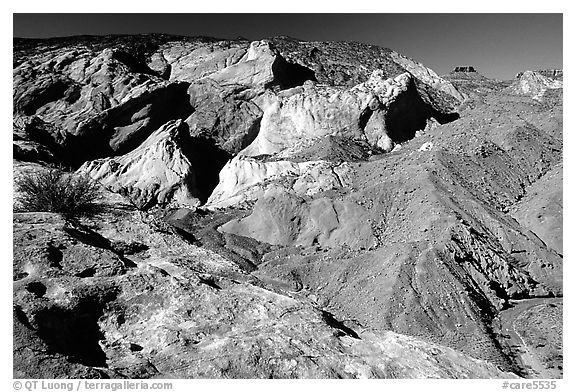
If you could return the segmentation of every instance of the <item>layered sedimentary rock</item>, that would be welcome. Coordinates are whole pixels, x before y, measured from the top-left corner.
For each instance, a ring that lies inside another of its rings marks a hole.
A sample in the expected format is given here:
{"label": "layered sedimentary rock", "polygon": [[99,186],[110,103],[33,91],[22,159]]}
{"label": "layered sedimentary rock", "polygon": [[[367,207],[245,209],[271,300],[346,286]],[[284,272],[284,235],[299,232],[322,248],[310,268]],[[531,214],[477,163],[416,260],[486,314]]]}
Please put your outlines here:
{"label": "layered sedimentary rock", "polygon": [[464,73],[476,72],[475,68],[471,66],[458,66],[453,69],[453,72],[466,72]]}
{"label": "layered sedimentary rock", "polygon": [[178,81],[193,82],[222,70],[227,67],[236,64],[246,53],[246,48],[244,44],[236,44],[230,45],[214,43],[203,44],[199,43],[179,42],[164,44],[156,54],[157,58],[163,58],[170,70],[170,80]]}
{"label": "layered sedimentary rock", "polygon": [[[563,70],[559,69],[544,69],[546,70],[529,71],[525,71],[528,72],[535,72],[547,77],[555,79],[558,78],[563,78]],[[524,73],[525,72],[519,72],[521,73],[516,74],[516,79],[520,79]]]}
{"label": "layered sedimentary rock", "polygon": [[275,77],[273,70],[273,65],[279,56],[279,53],[273,50],[268,42],[264,41],[253,41],[250,45],[246,53],[238,62],[210,75],[209,78],[224,84],[240,84],[250,86],[265,86],[273,82]]}
{"label": "layered sedimentary rock", "polygon": [[187,85],[180,83],[169,83],[154,75],[135,71],[133,61],[139,64],[121,49],[108,48],[96,53],[87,47],[78,46],[69,50],[53,49],[22,62],[14,69],[14,109],[16,113],[40,119],[47,126],[38,129],[33,137],[44,137],[60,147],[62,159],[77,164],[87,159],[105,156],[115,152],[126,152],[138,145],[156,129],[170,119],[187,117],[191,110],[186,98]]}

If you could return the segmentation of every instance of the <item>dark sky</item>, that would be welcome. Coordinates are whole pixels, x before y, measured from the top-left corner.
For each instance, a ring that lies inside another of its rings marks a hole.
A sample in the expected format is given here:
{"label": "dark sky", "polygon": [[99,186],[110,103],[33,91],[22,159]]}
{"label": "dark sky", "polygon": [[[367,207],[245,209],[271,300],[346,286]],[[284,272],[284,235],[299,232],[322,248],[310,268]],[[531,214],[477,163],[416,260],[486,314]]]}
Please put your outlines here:
{"label": "dark sky", "polygon": [[516,73],[527,69],[562,68],[562,14],[14,14],[14,37],[49,37],[85,34],[124,34],[153,32],[184,35],[200,35],[228,38],[243,36],[252,40],[279,35],[286,35],[305,40],[359,41],[388,47],[423,63],[440,74],[445,74],[458,65],[471,65],[486,76],[504,79],[513,78]]}

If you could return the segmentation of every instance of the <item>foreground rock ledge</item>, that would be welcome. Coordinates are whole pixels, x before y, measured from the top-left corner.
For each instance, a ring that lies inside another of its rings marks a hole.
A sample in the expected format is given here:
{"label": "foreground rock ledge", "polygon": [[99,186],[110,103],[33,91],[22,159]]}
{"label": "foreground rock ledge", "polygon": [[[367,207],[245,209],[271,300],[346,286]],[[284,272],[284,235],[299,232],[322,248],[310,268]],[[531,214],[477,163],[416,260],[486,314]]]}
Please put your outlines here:
{"label": "foreground rock ledge", "polygon": [[318,307],[304,296],[270,289],[255,282],[218,256],[170,235],[153,230],[143,219],[142,213],[114,210],[104,220],[71,222],[55,214],[41,213],[21,213],[14,216],[14,241],[19,250],[14,260],[14,347],[14,378],[102,377],[129,378],[153,377],[168,378],[218,377],[245,378],[355,378],[359,377],[400,378],[430,377],[447,378],[515,377],[497,369],[495,365],[468,357],[451,349],[390,332],[377,334],[356,326],[349,327]]}

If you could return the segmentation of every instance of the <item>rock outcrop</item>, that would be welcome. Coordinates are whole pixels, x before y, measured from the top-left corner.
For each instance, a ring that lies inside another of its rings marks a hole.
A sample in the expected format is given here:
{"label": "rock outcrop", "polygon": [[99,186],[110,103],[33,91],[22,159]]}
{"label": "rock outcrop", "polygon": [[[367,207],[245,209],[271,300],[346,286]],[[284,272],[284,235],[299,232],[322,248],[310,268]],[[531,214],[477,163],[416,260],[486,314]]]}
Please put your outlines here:
{"label": "rock outcrop", "polygon": [[396,52],[392,51],[391,55],[394,60],[405,68],[409,72],[424,83],[436,89],[445,93],[453,98],[458,102],[462,102],[465,98],[450,82],[437,75],[434,71],[411,59]]}
{"label": "rock outcrop", "polygon": [[[85,37],[42,41],[16,40],[14,79],[14,110],[19,122],[28,124],[15,141],[13,152],[22,159],[61,162],[77,168],[85,161],[127,154],[135,149],[167,121],[184,120],[197,146],[209,146],[210,154],[220,157],[213,162],[216,173],[228,157],[244,150],[249,156],[280,151],[304,135],[311,137],[334,135],[368,142],[375,149],[390,151],[396,143],[409,138],[427,119],[448,114],[462,97],[454,87],[424,66],[387,49],[357,44],[373,68],[368,71],[349,66],[342,50],[348,43],[325,43],[310,47],[310,43],[296,41],[286,37],[249,43],[245,40],[186,39],[161,35],[148,37]],[[295,121],[296,134],[288,137],[283,146],[272,147],[282,135],[274,136],[272,128],[283,122],[277,131],[284,134],[291,121]],[[205,178],[200,179],[204,202],[214,185],[215,177],[209,169]],[[319,47],[332,47],[341,57],[326,54]],[[339,78],[332,75],[332,68],[351,75]],[[278,105],[286,105],[286,110],[278,113]]]}
{"label": "rock outcrop", "polygon": [[560,89],[564,86],[562,80],[556,80],[534,71],[524,71],[516,83],[512,88],[523,94],[529,95],[536,100],[541,100],[546,92],[547,91],[553,89]]}
{"label": "rock outcrop", "polygon": [[376,334],[357,326],[347,326],[303,296],[268,289],[234,269],[226,260],[168,234],[152,230],[137,213],[125,210],[115,211],[100,221],[70,223],[55,214],[15,214],[14,245],[18,251],[14,260],[14,378],[158,378],[401,378],[406,377],[509,378],[515,375],[500,371],[495,365],[468,357],[451,349],[394,333]]}
{"label": "rock outcrop", "polygon": [[375,150],[390,151],[396,143],[412,138],[418,129],[424,129],[428,118],[432,117],[437,113],[421,99],[415,89],[411,74],[404,73],[394,78],[385,79],[381,71],[375,70],[368,81],[348,89],[309,84],[284,91],[280,94],[267,94],[262,97],[260,103],[264,113],[260,125],[260,131],[254,142],[240,153],[253,156],[277,153],[299,141],[326,136],[339,136],[357,140],[366,140]]}
{"label": "rock outcrop", "polygon": [[253,99],[258,96],[257,92],[244,86],[234,84],[232,85],[224,86],[210,79],[206,79],[191,84],[188,90],[191,105],[195,110],[186,120],[191,136],[211,140],[220,148],[230,154],[236,154],[251,143],[258,133],[263,112]]}
{"label": "rock outcrop", "polygon": [[264,41],[253,41],[250,45],[246,53],[238,62],[210,75],[209,78],[214,80],[223,84],[239,84],[249,86],[257,86],[264,87],[270,84],[274,81],[275,77],[273,70],[273,66],[280,54],[272,48],[268,42]]}
{"label": "rock outcrop", "polygon": [[471,66],[458,66],[454,68],[452,72],[462,72],[467,73],[476,72],[475,68]]}
{"label": "rock outcrop", "polygon": [[79,164],[86,160],[129,151],[148,137],[150,133],[169,120],[188,116],[191,111],[186,95],[187,85],[178,82],[169,83],[154,75],[134,71],[130,60],[121,49],[109,48],[97,53],[86,47],[75,47],[68,50],[53,49],[22,62],[14,69],[14,111],[23,116],[34,116],[47,125],[36,132],[45,134],[34,136],[47,138],[60,147],[61,158],[73,164]]}
{"label": "rock outcrop", "polygon": [[[546,69],[544,70],[539,70],[533,71],[534,72],[538,73],[546,77],[554,79],[559,79],[563,78],[563,70],[561,69]],[[516,79],[520,79],[523,76],[524,72],[520,72],[516,74]],[[528,72],[532,72],[532,71],[528,71]]]}
{"label": "rock outcrop", "polygon": [[207,202],[203,207],[209,209],[225,208],[231,206],[243,206],[252,204],[265,194],[267,189],[274,188],[279,188],[304,196],[312,196],[321,192],[345,186],[352,175],[346,163],[338,164],[326,161],[317,161],[295,162],[284,160],[270,161],[266,162],[250,157],[239,155],[228,162],[221,171],[219,177],[219,182]]}
{"label": "rock outcrop", "polygon": [[182,122],[178,120],[165,124],[151,135],[138,147],[125,155],[86,162],[78,169],[79,173],[88,175],[111,191],[116,192],[126,197],[139,209],[144,209],[154,204],[166,205],[172,202],[193,208],[199,204],[198,191],[195,186],[195,174],[191,163],[182,147]]}

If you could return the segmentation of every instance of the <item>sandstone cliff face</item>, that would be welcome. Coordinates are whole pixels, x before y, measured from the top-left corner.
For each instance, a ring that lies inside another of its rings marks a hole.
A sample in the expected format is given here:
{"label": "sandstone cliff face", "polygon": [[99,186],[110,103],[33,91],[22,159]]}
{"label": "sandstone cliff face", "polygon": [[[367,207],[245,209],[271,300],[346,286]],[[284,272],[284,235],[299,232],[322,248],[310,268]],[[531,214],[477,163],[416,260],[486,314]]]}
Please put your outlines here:
{"label": "sandstone cliff face", "polygon": [[22,62],[14,69],[14,110],[18,115],[35,117],[47,126],[37,128],[32,138],[48,139],[60,147],[61,159],[77,164],[91,158],[96,158],[133,149],[156,129],[170,119],[184,117],[191,111],[186,98],[186,85],[179,83],[168,83],[158,76],[136,71],[131,57],[120,49],[108,48],[98,53],[81,46],[68,50],[53,49]]}
{"label": "sandstone cliff face", "polygon": [[493,324],[502,312],[524,298],[562,296],[561,202],[562,82],[528,72],[518,81],[495,81],[473,72],[454,72],[442,78],[424,66],[391,50],[363,44],[304,42],[284,37],[254,42],[154,35],[17,42],[14,59],[14,176],[53,163],[63,163],[99,181],[107,191],[100,216],[69,219],[50,214],[16,214],[14,221],[15,376],[29,377],[512,377],[503,370],[526,376],[524,359],[515,356],[509,340]]}
{"label": "sandstone cliff face", "polygon": [[253,100],[259,93],[245,86],[234,85],[224,86],[208,78],[191,84],[188,90],[191,105],[195,110],[185,121],[189,128],[190,134],[195,137],[200,137],[212,140],[223,150],[231,154],[236,154],[251,143],[258,133],[263,111]]}

